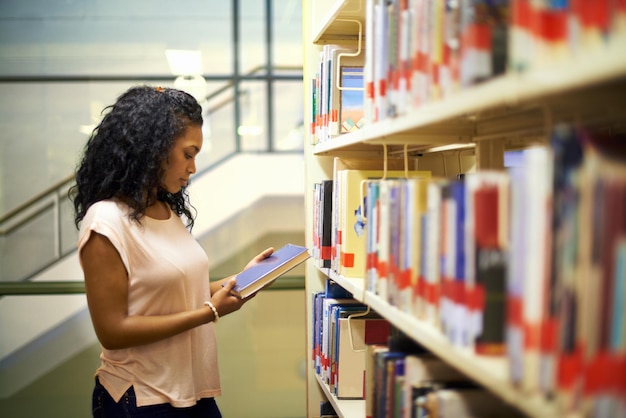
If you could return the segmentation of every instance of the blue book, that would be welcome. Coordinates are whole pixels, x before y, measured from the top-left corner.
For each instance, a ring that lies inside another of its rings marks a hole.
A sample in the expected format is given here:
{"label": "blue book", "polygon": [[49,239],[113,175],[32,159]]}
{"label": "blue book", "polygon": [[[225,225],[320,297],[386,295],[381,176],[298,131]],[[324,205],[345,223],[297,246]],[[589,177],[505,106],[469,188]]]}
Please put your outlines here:
{"label": "blue book", "polygon": [[612,317],[611,322],[610,347],[611,351],[618,352],[626,346],[626,328],[624,325],[625,316],[623,308],[626,302],[625,298],[626,292],[626,240],[616,243],[615,254],[614,289],[613,296]]}
{"label": "blue book", "polygon": [[243,271],[236,276],[237,283],[232,290],[234,294],[242,298],[248,297],[275,281],[276,279],[306,260],[310,257],[309,250],[305,247],[299,246],[292,244],[286,244],[285,246],[277,250],[270,256],[253,266]]}

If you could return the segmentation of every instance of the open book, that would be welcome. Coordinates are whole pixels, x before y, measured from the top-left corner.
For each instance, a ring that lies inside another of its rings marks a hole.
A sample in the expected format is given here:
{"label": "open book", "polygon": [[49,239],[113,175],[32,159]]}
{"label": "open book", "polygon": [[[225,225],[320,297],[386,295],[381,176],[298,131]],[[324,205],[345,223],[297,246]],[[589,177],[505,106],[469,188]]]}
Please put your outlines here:
{"label": "open book", "polygon": [[253,266],[243,271],[236,276],[237,284],[233,287],[232,292],[241,298],[245,298],[253,294],[274,281],[279,277],[303,262],[310,257],[310,255],[307,248],[291,244],[286,244],[285,246],[275,251],[272,255]]}

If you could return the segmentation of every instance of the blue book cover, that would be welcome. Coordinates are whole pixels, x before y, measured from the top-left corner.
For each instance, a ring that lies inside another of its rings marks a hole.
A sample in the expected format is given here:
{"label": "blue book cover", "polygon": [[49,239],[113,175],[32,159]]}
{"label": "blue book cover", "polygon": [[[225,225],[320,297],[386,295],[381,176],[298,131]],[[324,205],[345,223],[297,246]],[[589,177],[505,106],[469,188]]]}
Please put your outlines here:
{"label": "blue book cover", "polygon": [[363,67],[341,67],[341,81],[343,89],[341,92],[341,113],[340,117],[341,129],[341,133],[351,132],[360,129],[364,124],[364,95],[363,88],[364,84],[363,77]]}
{"label": "blue book cover", "polygon": [[245,298],[255,293],[262,288],[268,285],[287,272],[303,262],[310,257],[308,248],[292,244],[286,244],[285,246],[277,250],[270,256],[253,266],[243,271],[236,276],[237,283],[233,288],[232,292],[241,298]]}
{"label": "blue book cover", "polygon": [[325,283],[325,296],[331,298],[353,298],[352,294],[340,285],[333,280],[328,278]]}

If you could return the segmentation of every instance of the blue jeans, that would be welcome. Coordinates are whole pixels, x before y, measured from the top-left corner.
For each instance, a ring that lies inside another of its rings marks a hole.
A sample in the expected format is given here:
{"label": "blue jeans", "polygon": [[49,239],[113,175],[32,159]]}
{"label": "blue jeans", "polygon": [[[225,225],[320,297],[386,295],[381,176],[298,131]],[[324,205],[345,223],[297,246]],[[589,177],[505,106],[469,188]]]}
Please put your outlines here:
{"label": "blue jeans", "polygon": [[134,390],[132,385],[125,393],[117,404],[96,377],[96,382],[93,393],[92,402],[92,416],[95,418],[222,418],[221,414],[214,398],[204,398],[198,401],[195,406],[184,408],[176,408],[168,403],[138,407],[136,403],[136,399]]}

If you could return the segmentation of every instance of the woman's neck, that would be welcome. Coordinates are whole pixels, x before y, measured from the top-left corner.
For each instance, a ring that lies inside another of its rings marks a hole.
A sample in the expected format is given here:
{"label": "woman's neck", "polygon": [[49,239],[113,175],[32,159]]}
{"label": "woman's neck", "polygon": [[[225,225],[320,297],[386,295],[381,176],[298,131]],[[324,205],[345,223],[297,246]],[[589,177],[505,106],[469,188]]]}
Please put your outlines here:
{"label": "woman's neck", "polygon": [[159,220],[165,220],[169,219],[170,215],[171,215],[169,206],[165,202],[157,200],[154,204],[146,208],[145,215],[151,218]]}

